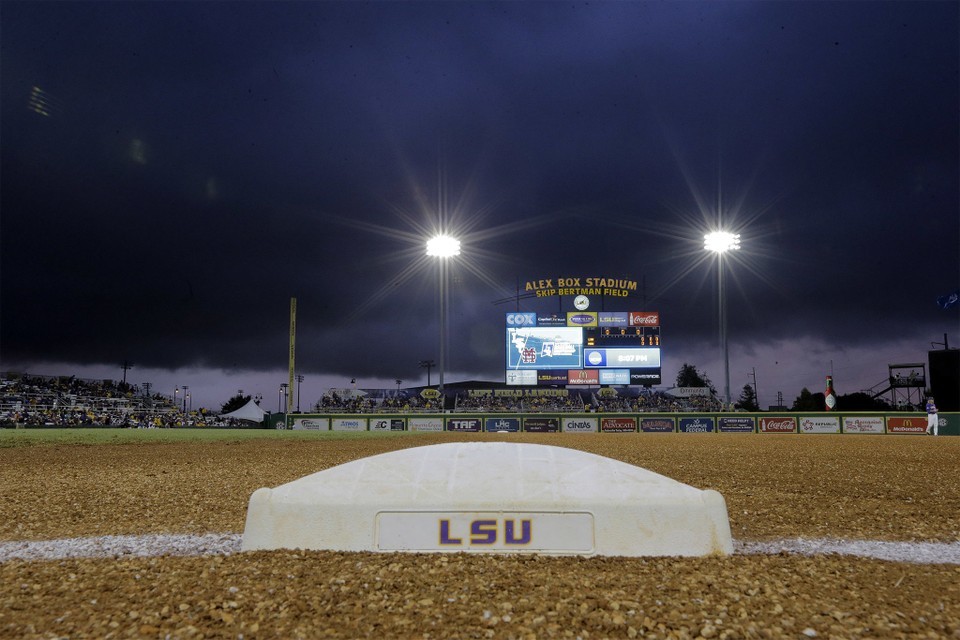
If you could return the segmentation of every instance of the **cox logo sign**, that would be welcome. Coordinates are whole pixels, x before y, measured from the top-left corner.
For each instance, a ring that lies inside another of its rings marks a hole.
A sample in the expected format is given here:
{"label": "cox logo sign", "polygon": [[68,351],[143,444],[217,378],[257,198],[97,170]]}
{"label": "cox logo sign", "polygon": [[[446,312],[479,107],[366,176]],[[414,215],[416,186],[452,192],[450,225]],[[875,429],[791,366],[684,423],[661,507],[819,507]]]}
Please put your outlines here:
{"label": "cox logo sign", "polygon": [[506,314],[506,325],[515,327],[520,326],[536,326],[536,314],[531,312],[525,312],[523,313],[510,313]]}

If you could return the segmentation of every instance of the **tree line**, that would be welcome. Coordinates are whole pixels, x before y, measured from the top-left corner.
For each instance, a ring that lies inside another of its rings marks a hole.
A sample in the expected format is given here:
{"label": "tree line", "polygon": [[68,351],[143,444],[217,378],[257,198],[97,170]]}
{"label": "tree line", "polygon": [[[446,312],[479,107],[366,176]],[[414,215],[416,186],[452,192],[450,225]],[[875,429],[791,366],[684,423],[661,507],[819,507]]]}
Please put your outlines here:
{"label": "tree line", "polygon": [[[838,395],[835,411],[890,411],[894,408],[885,401],[862,392]],[[708,376],[693,365],[684,362],[678,373],[676,380],[676,387],[705,387],[710,389],[711,394],[717,395],[716,389]],[[789,410],[798,411],[826,411],[825,396],[823,392],[812,393],[805,386],[793,403]],[[735,409],[746,411],[755,412],[760,410],[755,389],[751,384],[745,384],[738,400],[734,404]]]}

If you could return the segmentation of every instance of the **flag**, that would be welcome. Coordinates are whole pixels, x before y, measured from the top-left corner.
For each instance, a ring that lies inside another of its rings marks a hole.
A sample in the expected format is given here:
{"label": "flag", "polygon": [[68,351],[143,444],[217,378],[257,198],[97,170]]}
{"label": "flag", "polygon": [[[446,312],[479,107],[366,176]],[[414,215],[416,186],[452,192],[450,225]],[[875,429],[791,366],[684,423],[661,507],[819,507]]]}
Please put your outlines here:
{"label": "flag", "polygon": [[937,304],[944,310],[956,307],[960,301],[960,288],[955,291],[942,297],[937,298]]}

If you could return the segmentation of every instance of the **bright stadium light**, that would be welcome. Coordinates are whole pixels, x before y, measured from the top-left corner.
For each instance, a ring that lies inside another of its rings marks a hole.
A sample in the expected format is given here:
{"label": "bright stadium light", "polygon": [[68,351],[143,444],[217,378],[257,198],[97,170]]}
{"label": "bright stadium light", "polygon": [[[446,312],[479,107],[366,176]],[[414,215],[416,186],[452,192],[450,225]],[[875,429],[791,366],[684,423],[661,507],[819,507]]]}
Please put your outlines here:
{"label": "bright stadium light", "polygon": [[704,235],[704,248],[709,251],[713,251],[719,254],[721,254],[729,250],[736,250],[740,248],[740,234],[735,234],[723,231],[717,231]]}
{"label": "bright stadium light", "polygon": [[441,395],[441,404],[443,399],[446,343],[446,306],[447,302],[446,267],[446,258],[460,255],[460,241],[450,236],[440,234],[428,240],[426,247],[428,256],[439,258],[439,295],[440,329],[439,380],[439,391]]}
{"label": "bright stadium light", "polygon": [[460,255],[460,241],[452,237],[444,235],[440,235],[432,238],[428,241],[426,246],[427,250],[427,255],[433,257],[445,258]]}
{"label": "bright stadium light", "polygon": [[723,275],[723,256],[727,251],[740,249],[740,235],[724,231],[716,231],[704,235],[704,249],[717,253],[718,271],[719,326],[721,349],[723,353],[724,367],[724,397],[726,408],[730,406],[729,355],[727,337],[727,327],[726,310]]}

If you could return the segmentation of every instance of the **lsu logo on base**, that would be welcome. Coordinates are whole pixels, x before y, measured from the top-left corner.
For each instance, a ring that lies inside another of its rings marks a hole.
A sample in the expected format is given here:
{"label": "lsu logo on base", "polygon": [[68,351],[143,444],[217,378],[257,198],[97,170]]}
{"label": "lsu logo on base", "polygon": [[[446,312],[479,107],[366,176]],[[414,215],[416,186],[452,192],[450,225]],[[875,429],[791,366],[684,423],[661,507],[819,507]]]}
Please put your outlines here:
{"label": "lsu logo on base", "polygon": [[443,547],[468,545],[473,546],[491,546],[501,542],[505,547],[528,545],[532,539],[532,529],[531,520],[527,519],[520,520],[519,530],[515,519],[503,519],[502,524],[502,538],[501,534],[501,521],[497,519],[480,519],[471,521],[469,525],[469,532],[460,534],[455,531],[451,532],[451,519],[439,519],[439,545]]}

